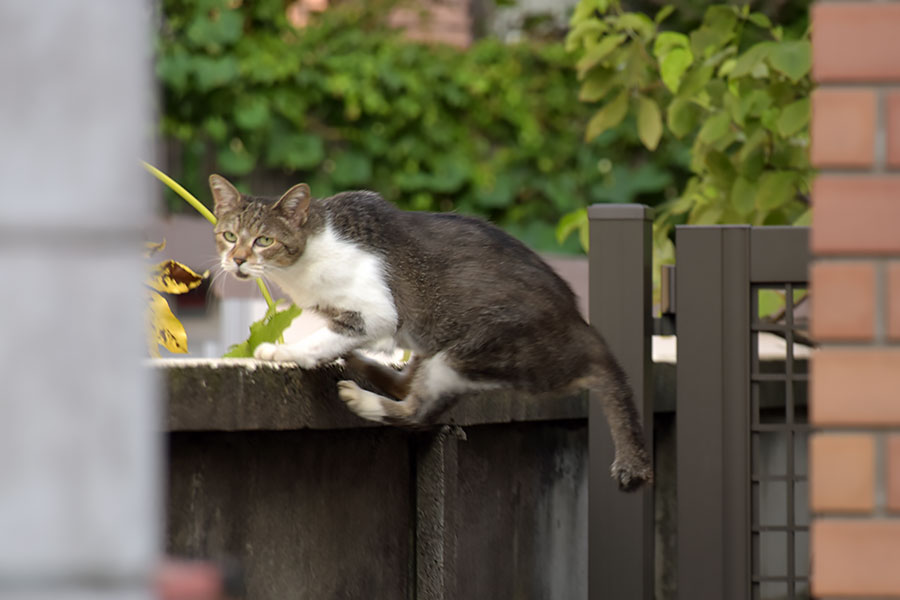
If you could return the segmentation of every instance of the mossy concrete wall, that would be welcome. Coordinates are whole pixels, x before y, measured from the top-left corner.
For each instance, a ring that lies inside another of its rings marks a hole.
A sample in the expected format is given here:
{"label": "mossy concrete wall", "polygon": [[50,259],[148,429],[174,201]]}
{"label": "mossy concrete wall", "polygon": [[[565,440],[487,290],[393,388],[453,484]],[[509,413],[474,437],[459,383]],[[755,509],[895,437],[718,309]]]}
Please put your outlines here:
{"label": "mossy concrete wall", "polygon": [[587,403],[584,397],[540,399],[493,393],[463,399],[432,432],[412,433],[363,421],[350,413],[336,396],[336,380],[347,377],[337,365],[310,371],[246,361],[161,361],[158,366],[168,397],[169,480],[167,551],[180,556],[236,560],[243,572],[247,599],[368,599],[531,598],[573,600],[587,597]]}

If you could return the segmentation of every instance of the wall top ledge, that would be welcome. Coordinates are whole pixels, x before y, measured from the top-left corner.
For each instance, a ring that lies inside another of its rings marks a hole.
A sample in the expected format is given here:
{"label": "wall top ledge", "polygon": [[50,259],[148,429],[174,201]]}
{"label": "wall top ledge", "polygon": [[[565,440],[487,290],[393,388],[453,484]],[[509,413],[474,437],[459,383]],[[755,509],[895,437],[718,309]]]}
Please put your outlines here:
{"label": "wall top ledge", "polygon": [[[353,415],[337,396],[336,381],[349,378],[363,384],[361,377],[336,363],[308,371],[292,365],[261,362],[253,359],[153,359],[148,364],[160,374],[160,383],[168,400],[165,427],[166,431],[257,431],[261,430],[344,429],[381,426]],[[476,393],[463,399],[439,420],[438,424],[453,424],[462,426],[519,422],[587,419],[588,400],[585,395],[551,398],[532,397],[518,392],[495,392]]]}

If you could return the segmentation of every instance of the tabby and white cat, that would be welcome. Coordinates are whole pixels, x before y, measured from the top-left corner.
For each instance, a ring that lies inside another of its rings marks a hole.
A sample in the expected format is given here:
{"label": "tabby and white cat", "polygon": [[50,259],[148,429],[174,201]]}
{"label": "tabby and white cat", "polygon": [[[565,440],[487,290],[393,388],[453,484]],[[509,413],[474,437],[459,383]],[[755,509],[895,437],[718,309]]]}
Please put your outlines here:
{"label": "tabby and white cat", "polygon": [[[339,382],[339,396],[353,412],[366,419],[409,427],[425,426],[467,392],[496,388],[515,388],[531,393],[564,392],[588,388],[599,390],[616,451],[611,473],[622,490],[633,491],[652,478],[652,468],[644,445],[641,425],[624,372],[609,351],[601,336],[581,318],[574,295],[566,283],[529,248],[485,221],[459,215],[401,211],[370,191],[345,192],[325,199],[312,198],[307,184],[296,184],[277,200],[243,195],[219,174],[209,177],[218,223],[215,230],[222,268],[239,278],[262,277],[278,284],[299,307],[317,312],[328,318],[328,326],[293,345],[261,344],[254,353],[257,359],[294,362],[309,369],[343,357],[385,394],[364,390],[350,380]],[[412,358],[401,372],[368,359],[353,351],[387,344],[412,351]]]}

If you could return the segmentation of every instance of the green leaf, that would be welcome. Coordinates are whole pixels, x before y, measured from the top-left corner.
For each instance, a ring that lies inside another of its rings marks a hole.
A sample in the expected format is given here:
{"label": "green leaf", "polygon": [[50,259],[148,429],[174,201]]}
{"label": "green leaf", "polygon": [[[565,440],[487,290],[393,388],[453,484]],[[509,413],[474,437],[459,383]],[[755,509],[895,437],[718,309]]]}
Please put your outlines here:
{"label": "green leaf", "polygon": [[644,14],[635,12],[624,13],[619,16],[617,20],[617,25],[621,28],[632,30],[637,33],[645,40],[649,39],[654,33],[656,29],[653,21]]}
{"label": "green leaf", "polygon": [[810,102],[809,98],[804,98],[788,105],[782,109],[781,113],[776,122],[778,131],[782,137],[790,137],[805,127],[810,122]]}
{"label": "green leaf", "polygon": [[676,96],[669,105],[667,109],[667,125],[676,137],[681,138],[688,134],[696,127],[697,123],[699,109],[690,100]]}
{"label": "green leaf", "polygon": [[359,152],[352,151],[348,151],[338,155],[334,160],[335,165],[334,170],[331,174],[335,184],[341,187],[346,187],[361,186],[369,183],[372,177],[372,166],[371,161],[367,155]]}
{"label": "green leaf", "polygon": [[624,118],[627,112],[628,106],[628,94],[627,90],[622,90],[613,100],[606,104],[599,110],[594,115],[590,120],[587,126],[585,137],[585,141],[591,141],[605,131],[619,124]]}
{"label": "green leaf", "polygon": [[737,58],[737,63],[728,75],[732,78],[736,78],[745,76],[751,73],[757,65],[767,58],[775,45],[773,42],[760,42],[751,47]]}
{"label": "green leaf", "polygon": [[661,61],[660,66],[661,76],[666,87],[673,93],[677,93],[680,86],[682,78],[687,70],[693,62],[693,56],[689,50],[685,48],[674,48],[667,53]]}
{"label": "green leaf", "polygon": [[745,218],[753,211],[755,203],[756,189],[751,181],[741,176],[734,179],[730,196],[733,207]]}
{"label": "green leaf", "polygon": [[234,116],[236,125],[246,130],[250,130],[263,129],[269,122],[271,117],[268,104],[264,98],[259,96],[245,96],[236,104]]}
{"label": "green leaf", "polygon": [[645,96],[637,96],[637,123],[638,135],[645,147],[653,151],[657,148],[662,132],[662,120],[660,110],[656,102]]}
{"label": "green leaf", "polygon": [[276,135],[270,137],[266,160],[270,166],[284,167],[292,169],[310,169],[320,164],[325,156],[324,144],[320,137],[310,133],[287,134]]}
{"label": "green leaf", "polygon": [[762,28],[768,29],[772,27],[772,24],[769,18],[763,13],[756,12],[751,14],[747,17],[749,21]]}
{"label": "green leaf", "polygon": [[711,144],[723,137],[729,132],[731,121],[730,116],[727,111],[723,110],[712,116],[706,121],[698,134],[698,139],[703,143]]}
{"label": "green leaf", "polygon": [[680,32],[661,32],[657,37],[654,43],[653,53],[656,58],[660,59],[665,56],[668,52],[675,48],[680,48],[689,49],[690,43],[688,37]]}
{"label": "green leaf", "polygon": [[710,151],[706,156],[705,163],[717,186],[721,188],[729,189],[735,176],[735,169],[730,159],[725,153],[718,151]]}
{"label": "green leaf", "polygon": [[758,210],[768,212],[785,204],[795,196],[795,188],[794,184],[796,177],[795,173],[788,171],[770,171],[765,173],[760,177],[759,185],[755,200],[755,204]]}
{"label": "green leaf", "polygon": [[586,102],[593,102],[598,101],[605,97],[620,81],[620,72],[615,70],[597,69],[593,69],[588,75],[579,92],[579,100]]}
{"label": "green leaf", "polygon": [[666,5],[658,11],[654,19],[655,23],[659,24],[663,22],[676,8],[672,5]]}
{"label": "green leaf", "polygon": [[232,345],[223,357],[230,358],[241,358],[252,357],[256,347],[263,343],[274,343],[278,341],[294,319],[302,313],[302,309],[293,304],[288,308],[279,312],[274,305],[262,319],[250,325],[250,334],[247,340],[238,344]]}
{"label": "green leaf", "polygon": [[235,144],[231,144],[220,149],[217,155],[217,162],[221,170],[231,175],[240,176],[250,173],[256,167],[256,158],[240,145]]}
{"label": "green leaf", "polygon": [[799,40],[782,42],[775,44],[769,53],[769,64],[776,70],[787,76],[790,80],[796,83],[810,71],[811,65],[811,46],[809,41]]}
{"label": "green leaf", "polygon": [[[555,231],[557,242],[561,245],[574,232],[583,228],[587,228],[589,224],[587,213],[587,209],[583,208],[569,213],[563,216],[558,223]],[[582,244],[586,252],[588,248],[583,244]]]}
{"label": "green leaf", "polygon": [[578,62],[576,66],[579,78],[582,78],[587,72],[610,54],[614,50],[626,39],[626,35],[622,34],[604,36],[599,43],[587,50],[585,54]]}

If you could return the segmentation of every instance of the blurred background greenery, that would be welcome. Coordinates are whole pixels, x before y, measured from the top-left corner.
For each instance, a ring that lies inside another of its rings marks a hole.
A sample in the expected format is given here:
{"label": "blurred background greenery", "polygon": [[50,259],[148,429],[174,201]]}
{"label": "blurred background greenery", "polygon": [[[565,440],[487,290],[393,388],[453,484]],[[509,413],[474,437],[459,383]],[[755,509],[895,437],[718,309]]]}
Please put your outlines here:
{"label": "blurred background greenery", "polygon": [[[619,122],[586,140],[585,131],[604,98],[583,102],[576,64],[589,48],[565,43],[571,7],[560,20],[558,2],[547,0],[547,15],[540,13],[540,2],[470,0],[472,40],[463,47],[417,41],[392,25],[389,16],[399,3],[390,0],[321,2],[299,20],[290,16],[295,3],[282,0],[162,0],[160,7],[155,66],[162,97],[160,124],[162,163],[171,175],[207,202],[206,178],[211,171],[224,174],[245,191],[276,194],[292,182],[307,181],[317,197],[352,188],[373,189],[401,207],[415,210],[458,211],[487,217],[540,251],[581,252],[576,235],[559,244],[554,230],[562,217],[595,202],[641,202],[663,208],[674,205],[698,174],[691,164],[692,150],[702,119],[681,140],[666,129],[651,152],[638,134],[638,112],[629,110]],[[793,38],[805,35],[808,0],[770,0],[752,4]],[[659,29],[688,32],[702,26],[707,4],[675,0],[675,10]],[[602,21],[609,6],[581,0],[582,17]],[[519,4],[530,5],[504,32],[491,25]],[[657,14],[663,2],[630,2],[617,10]],[[670,225],[690,219],[690,211],[667,211]],[[174,195],[166,199],[169,211],[189,210]],[[740,52],[758,39],[744,39]],[[408,9],[423,3],[403,2]]]}

